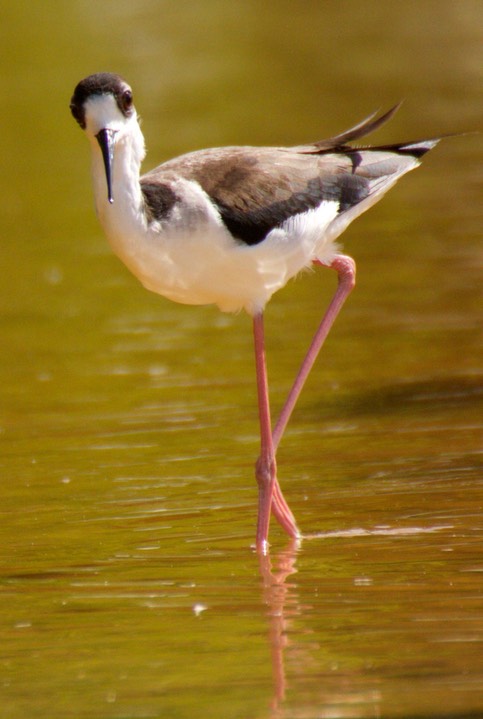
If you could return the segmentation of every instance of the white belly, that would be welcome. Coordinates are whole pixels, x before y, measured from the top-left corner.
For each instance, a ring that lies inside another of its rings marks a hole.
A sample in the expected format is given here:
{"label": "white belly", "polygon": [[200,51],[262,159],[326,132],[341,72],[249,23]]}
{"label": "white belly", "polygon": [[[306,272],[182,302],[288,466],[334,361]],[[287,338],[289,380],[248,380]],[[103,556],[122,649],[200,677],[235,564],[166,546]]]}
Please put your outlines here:
{"label": "white belly", "polygon": [[324,202],[319,208],[294,217],[275,229],[260,243],[250,246],[234,240],[225,227],[212,205],[200,215],[199,209],[193,216],[180,215],[164,223],[153,223],[147,226],[145,219],[128,213],[123,218],[122,207],[111,205],[106,212],[100,213],[100,218],[114,251],[146,288],[176,302],[196,305],[215,304],[224,312],[234,312],[244,309],[251,315],[261,311],[272,295],[305,267],[309,267],[315,259],[329,263],[337,252],[336,244],[327,237],[326,230],[337,214],[338,202]]}

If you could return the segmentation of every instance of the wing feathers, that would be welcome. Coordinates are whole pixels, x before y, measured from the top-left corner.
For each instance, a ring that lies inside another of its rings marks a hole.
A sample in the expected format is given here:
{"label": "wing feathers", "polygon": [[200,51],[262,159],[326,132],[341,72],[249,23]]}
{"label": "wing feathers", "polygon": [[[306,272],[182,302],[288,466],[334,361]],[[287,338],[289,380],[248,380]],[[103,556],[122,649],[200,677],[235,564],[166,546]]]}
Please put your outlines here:
{"label": "wing feathers", "polygon": [[[367,135],[391,119],[401,105],[396,105],[378,118],[375,112],[353,127],[333,137],[309,145],[284,148],[250,147],[232,147],[208,149],[190,153],[166,162],[143,177],[141,183],[153,217],[170,209],[173,198],[165,189],[181,179],[198,183],[217,208],[225,225],[235,238],[249,245],[260,243],[273,228],[278,227],[291,217],[316,208],[325,201],[338,203],[339,216],[348,213],[346,219],[337,223],[342,226],[373,204],[404,174],[418,165],[421,157],[437,143],[438,139],[433,139],[363,148],[345,144]],[[162,201],[156,202],[154,189],[158,184]]]}

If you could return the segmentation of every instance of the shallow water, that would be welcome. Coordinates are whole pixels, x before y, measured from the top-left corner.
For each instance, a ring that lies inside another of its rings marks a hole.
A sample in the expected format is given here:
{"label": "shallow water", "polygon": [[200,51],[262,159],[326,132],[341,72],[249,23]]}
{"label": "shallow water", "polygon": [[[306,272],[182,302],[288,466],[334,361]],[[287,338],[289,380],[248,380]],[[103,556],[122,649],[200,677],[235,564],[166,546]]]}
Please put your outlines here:
{"label": "shallow water", "polygon": [[[4,172],[1,177],[0,408],[0,715],[10,719],[54,717],[371,718],[475,718],[483,715],[481,324],[481,139],[471,135],[447,140],[377,206],[345,232],[344,247],[358,262],[358,285],[339,318],[294,415],[279,451],[279,479],[307,538],[296,548],[273,525],[271,557],[260,560],[252,549],[257,501],[253,470],[258,444],[250,321],[246,316],[221,315],[216,309],[177,306],[144,291],[109,252],[92,212],[87,145],[66,108],[74,85],[84,74],[101,69],[120,70],[134,86],[149,150],[147,168],[178,152],[219,143],[298,143],[337,132],[373,110],[407,97],[396,119],[375,138],[385,142],[481,126],[481,4],[473,2],[380,3],[203,3],[57,3],[36,4],[17,3],[3,10]],[[272,299],[266,319],[272,397],[275,415],[336,282],[331,273],[320,269],[298,279]]]}

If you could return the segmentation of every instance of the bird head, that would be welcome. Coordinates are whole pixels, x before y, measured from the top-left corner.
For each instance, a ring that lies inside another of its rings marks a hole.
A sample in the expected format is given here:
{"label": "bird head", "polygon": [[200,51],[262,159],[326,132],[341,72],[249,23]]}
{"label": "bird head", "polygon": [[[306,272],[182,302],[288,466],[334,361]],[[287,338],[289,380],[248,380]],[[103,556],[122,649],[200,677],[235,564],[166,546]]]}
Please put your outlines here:
{"label": "bird head", "polygon": [[133,96],[131,88],[119,75],[110,73],[97,73],[84,78],[76,87],[70,103],[70,109],[73,117],[90,138],[97,141],[102,153],[104,164],[109,202],[113,203],[112,184],[113,168],[115,145],[131,132],[133,123],[137,123],[137,116],[133,101]]}

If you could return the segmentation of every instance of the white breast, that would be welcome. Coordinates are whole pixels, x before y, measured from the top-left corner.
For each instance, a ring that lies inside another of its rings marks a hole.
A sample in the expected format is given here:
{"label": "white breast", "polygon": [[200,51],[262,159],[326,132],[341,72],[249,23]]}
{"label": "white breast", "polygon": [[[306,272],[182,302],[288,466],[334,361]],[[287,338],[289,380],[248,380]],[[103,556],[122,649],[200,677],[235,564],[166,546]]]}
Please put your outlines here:
{"label": "white breast", "polygon": [[[121,116],[112,97],[101,96],[86,104],[87,130],[92,149],[92,167],[97,214],[113,250],[145,287],[171,300],[186,304],[215,304],[223,311],[231,312],[243,309],[252,314],[262,310],[272,295],[315,259],[329,263],[337,251],[335,242],[328,239],[327,229],[337,215],[339,207],[337,201],[325,201],[317,208],[292,217],[270,232],[264,240],[251,246],[233,238],[225,226],[215,205],[196,181],[185,179],[176,173],[176,167],[163,179],[173,191],[176,201],[165,219],[153,221],[147,213],[139,180],[139,167],[144,154],[144,141],[135,114],[128,117]],[[112,176],[112,204],[108,201],[103,158],[95,134],[101,125],[111,128],[115,142]]]}
{"label": "white breast", "polygon": [[119,203],[119,188],[115,193],[116,201],[102,212],[101,221],[114,250],[146,288],[176,302],[195,305],[216,304],[222,311],[233,312],[244,309],[251,314],[261,311],[273,294],[304,268],[310,266],[314,259],[329,263],[337,251],[335,242],[324,242],[324,232],[336,216],[338,209],[338,202],[324,202],[317,208],[289,219],[282,226],[271,231],[265,240],[255,245],[250,246],[234,239],[226,229],[218,212],[197,182],[180,180],[173,184],[173,189],[181,201],[166,221],[147,224],[146,218],[132,212],[132,203]]}

